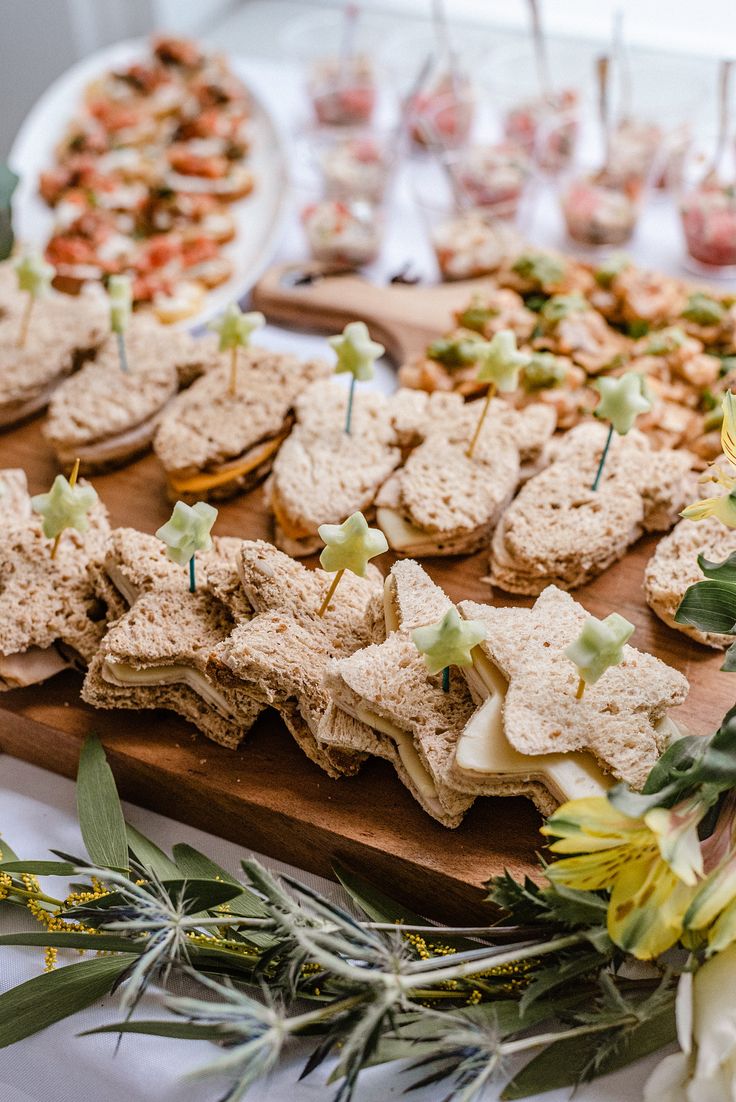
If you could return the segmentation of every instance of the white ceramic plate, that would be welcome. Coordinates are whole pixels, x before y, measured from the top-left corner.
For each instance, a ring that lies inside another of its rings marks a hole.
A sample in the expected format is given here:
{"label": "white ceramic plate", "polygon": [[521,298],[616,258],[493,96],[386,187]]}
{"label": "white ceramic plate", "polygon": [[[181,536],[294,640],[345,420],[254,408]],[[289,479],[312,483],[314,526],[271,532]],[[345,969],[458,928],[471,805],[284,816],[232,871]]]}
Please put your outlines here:
{"label": "white ceramic plate", "polygon": [[[69,122],[78,109],[86,86],[112,68],[122,67],[147,56],[150,50],[147,40],[137,39],[114,44],[83,59],[56,80],[42,95],[24,121],[14,141],[9,158],[10,166],[21,178],[13,200],[14,228],[18,241],[43,249],[50,235],[53,223],[53,213],[37,193],[39,173],[53,164],[55,147],[61,139]],[[283,140],[273,119],[257,96],[249,89],[252,101],[252,147],[248,163],[255,176],[255,188],[251,195],[230,206],[237,223],[237,236],[222,250],[235,266],[231,279],[207,293],[204,308],[181,324],[188,329],[200,326],[216,315],[233,299],[242,299],[267,267],[275,251],[283,223],[287,194],[287,171]],[[234,72],[240,76],[237,57],[229,60]]]}

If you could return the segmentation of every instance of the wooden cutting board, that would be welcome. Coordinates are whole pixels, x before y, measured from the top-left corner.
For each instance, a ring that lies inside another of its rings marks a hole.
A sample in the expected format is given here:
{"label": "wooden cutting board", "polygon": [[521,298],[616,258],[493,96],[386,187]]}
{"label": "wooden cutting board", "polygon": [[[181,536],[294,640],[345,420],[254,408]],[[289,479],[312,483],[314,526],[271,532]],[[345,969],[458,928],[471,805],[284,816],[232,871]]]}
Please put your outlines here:
{"label": "wooden cutting board", "polygon": [[430,341],[452,328],[452,313],[468,304],[473,294],[493,285],[489,280],[480,279],[432,285],[373,284],[357,273],[329,274],[333,269],[315,262],[277,265],[268,270],[252,291],[251,302],[254,308],[263,312],[270,322],[328,333],[340,332],[348,322],[360,318],[367,324],[372,338],[384,345],[391,360],[398,366],[414,352],[422,351]]}
{"label": "wooden cutting board", "polygon": [[[384,761],[370,760],[356,778],[333,781],[301,754],[274,713],[265,713],[237,753],[208,742],[185,722],[165,712],[97,712],[80,702],[80,676],[69,672],[40,687],[0,694],[0,750],[68,776],[75,775],[81,742],[89,731],[96,731],[104,742],[123,797],[309,871],[329,876],[334,861],[339,859],[414,908],[451,921],[470,923],[483,918],[482,883],[505,867],[517,874],[535,869],[535,854],[542,843],[539,815],[524,799],[479,799],[457,831],[445,829],[421,811]],[[712,731],[733,700],[733,678],[718,672],[721,656],[668,629],[645,606],[641,588],[643,569],[656,541],[648,537],[603,576],[576,594],[593,614],[602,616],[615,609],[638,625],[634,643],[682,670],[691,681],[691,695],[681,710],[682,719],[700,734]],[[125,469],[95,478],[95,485],[110,511],[112,523],[153,531],[171,514],[160,466],[151,455]],[[40,420],[0,437],[0,467],[25,467],[33,493],[47,489],[57,470],[39,431]],[[489,588],[482,580],[487,564],[484,554],[469,558],[426,561],[425,566],[454,599],[491,600]],[[248,538],[271,538],[271,528],[260,490],[221,506],[217,533]],[[496,594],[496,604],[526,603]]]}

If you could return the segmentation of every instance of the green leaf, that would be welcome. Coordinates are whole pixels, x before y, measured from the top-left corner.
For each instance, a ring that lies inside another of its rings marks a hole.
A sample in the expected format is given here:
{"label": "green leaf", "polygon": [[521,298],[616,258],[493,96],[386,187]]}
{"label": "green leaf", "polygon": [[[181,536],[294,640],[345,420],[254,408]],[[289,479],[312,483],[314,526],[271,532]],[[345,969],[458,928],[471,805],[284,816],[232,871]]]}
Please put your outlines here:
{"label": "green leaf", "polygon": [[[333,866],[333,870],[340,883],[356,905],[374,922],[386,922],[410,925],[431,925],[426,918],[398,903],[361,876],[338,864]],[[460,936],[444,935],[442,927],[438,927],[437,936],[445,945],[449,945],[459,951],[477,948],[478,942]],[[432,932],[423,935],[431,949],[433,938]]]}
{"label": "green leaf", "polygon": [[70,931],[57,932],[39,931],[40,932],[0,935],[0,945],[30,946],[78,949],[87,949],[97,952],[119,952],[139,954],[147,948],[143,941],[139,947],[128,938],[110,934],[99,934]]}
{"label": "green leaf", "polygon": [[698,564],[706,578],[724,581],[736,582],[736,552],[733,552],[725,559],[720,562],[715,562],[709,561],[704,555],[699,554],[697,558]]}
{"label": "green leaf", "polygon": [[575,978],[584,976],[600,969],[603,963],[601,956],[597,951],[590,953],[579,953],[567,959],[556,960],[547,967],[535,972],[534,977],[522,996],[519,1006],[521,1014],[525,1013],[541,998],[557,988]]}
{"label": "green leaf", "polygon": [[[528,1063],[505,1087],[500,1097],[505,1102],[525,1098],[539,1093],[576,1085],[594,1060],[604,1034],[596,1033],[586,1036],[571,1038],[549,1045]],[[596,1069],[593,1078],[616,1071],[671,1043],[676,1037],[674,1007],[668,1007],[657,1015],[628,1031],[612,1055],[605,1058]]]}
{"label": "green leaf", "polygon": [[150,873],[161,879],[178,877],[180,872],[176,864],[154,843],[130,824],[125,821],[126,838],[130,850],[141,865]]}
{"label": "green leaf", "polygon": [[[234,896],[229,902],[229,911],[236,915],[249,918],[268,918],[268,912],[262,900],[235,877],[213,861],[189,845],[183,843],[173,846],[173,852],[177,867],[180,872],[197,879],[209,879],[239,887],[239,894]],[[273,941],[269,935],[248,932],[247,937],[259,944]]]}
{"label": "green leaf", "polygon": [[128,846],[123,815],[114,779],[103,748],[96,736],[90,734],[84,742],[80,757],[77,781],[77,805],[80,829],[88,853],[93,862],[101,867],[128,870]]}
{"label": "green leaf", "polygon": [[614,787],[608,797],[614,805],[625,814],[635,818],[643,815],[652,808],[658,806],[672,806],[676,800],[700,785],[710,786],[710,790],[702,793],[703,798],[711,799],[717,792],[736,786],[736,706],[725,715],[720,728],[711,737],[686,736],[676,741],[662,756],[651,771],[641,793],[633,792],[622,783]]}
{"label": "green leaf", "polygon": [[725,672],[736,672],[736,643],[732,643],[727,650],[724,657],[724,661],[720,669]]}
{"label": "green leaf", "polygon": [[18,860],[17,855],[6,840],[0,835],[0,858],[4,861]]}
{"label": "green leaf", "polygon": [[38,976],[0,995],[0,1047],[11,1045],[40,1031],[50,1025],[86,1008],[109,992],[114,982],[136,959],[135,954],[124,954],[117,957],[101,957],[66,966]]}
{"label": "green leaf", "polygon": [[675,622],[693,626],[703,631],[727,634],[734,634],[736,627],[736,582],[709,579],[691,585],[687,590],[675,614]]}
{"label": "green leaf", "polygon": [[184,878],[186,879],[166,880],[162,881],[163,887],[173,902],[182,901],[185,915],[196,915],[202,912],[212,910],[232,900],[241,892],[240,885],[211,880]]}
{"label": "green leaf", "polygon": [[138,1020],[136,1021],[124,1021],[117,1024],[100,1027],[82,1032],[79,1036],[88,1036],[105,1033],[137,1033],[176,1039],[222,1041],[228,1030],[222,1025],[218,1025],[172,1020]]}
{"label": "green leaf", "polygon": [[356,905],[374,922],[397,923],[416,925],[428,925],[427,919],[394,900],[361,876],[338,864],[333,866],[333,870],[340,883]]}
{"label": "green leaf", "polygon": [[67,877],[73,875],[78,867],[68,862],[45,860],[32,861],[10,860],[0,864],[0,871],[8,873],[25,873],[38,876],[62,876]]}

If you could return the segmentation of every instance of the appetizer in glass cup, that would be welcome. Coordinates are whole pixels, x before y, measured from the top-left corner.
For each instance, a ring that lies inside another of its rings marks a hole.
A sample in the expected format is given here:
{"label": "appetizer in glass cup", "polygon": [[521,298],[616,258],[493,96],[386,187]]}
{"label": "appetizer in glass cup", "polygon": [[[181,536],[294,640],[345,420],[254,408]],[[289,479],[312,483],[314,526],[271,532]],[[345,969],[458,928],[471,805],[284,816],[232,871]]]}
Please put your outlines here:
{"label": "appetizer in glass cup", "polygon": [[378,45],[377,33],[360,17],[356,5],[347,5],[345,9],[311,13],[289,22],[280,39],[284,53],[303,68],[306,90],[314,117],[318,124],[328,126],[354,126],[367,124],[372,119],[378,96],[378,80],[373,59]]}
{"label": "appetizer in glass cup", "polygon": [[605,166],[595,171],[575,172],[564,182],[561,191],[561,206],[568,234],[576,242],[590,247],[622,245],[630,239],[634,231],[640,213],[643,183],[634,178],[622,180],[617,172]]}
{"label": "appetizer in glass cup", "polygon": [[379,256],[383,234],[383,215],[379,207],[364,200],[343,200],[325,197],[302,207],[301,220],[311,257],[321,262],[353,268],[359,268],[373,263]]}
{"label": "appetizer in glass cup", "polygon": [[343,200],[363,200],[376,204],[383,202],[395,167],[398,154],[396,132],[383,132],[371,127],[341,132],[318,133],[313,136],[313,150],[318,169],[322,178],[325,195],[331,198]]}

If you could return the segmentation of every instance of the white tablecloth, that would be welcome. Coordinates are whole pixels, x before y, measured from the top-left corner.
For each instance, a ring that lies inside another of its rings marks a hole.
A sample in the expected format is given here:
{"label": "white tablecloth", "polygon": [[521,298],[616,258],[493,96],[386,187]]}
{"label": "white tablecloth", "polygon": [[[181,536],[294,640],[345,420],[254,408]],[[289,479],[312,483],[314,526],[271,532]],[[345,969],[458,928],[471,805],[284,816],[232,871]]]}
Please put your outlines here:
{"label": "white tablecloth", "polygon": [[[79,1031],[120,1019],[114,997],[104,1003],[0,1053],[0,1102],[169,1102],[213,1102],[222,1095],[222,1085],[209,1080],[184,1082],[185,1075],[213,1059],[218,1050],[206,1043],[126,1036],[116,1057],[114,1036],[77,1038]],[[48,845],[66,852],[83,852],[76,821],[73,783],[0,754],[0,832],[22,857],[46,858]],[[392,218],[392,233],[375,277],[398,271],[409,260],[423,274],[433,275],[433,264],[419,217],[412,208],[408,189],[400,183]],[[679,273],[682,245],[676,214],[667,202],[655,202],[646,212],[629,254],[653,266]],[[235,873],[244,852],[232,844],[131,805],[125,811],[132,823],[166,849],[178,841],[186,841]],[[331,1092],[324,1084],[330,1063],[302,1083],[296,1082],[310,1045],[306,1043],[296,1046],[267,1084],[254,1087],[251,1097],[266,1102],[306,1102],[329,1099]],[[300,106],[296,76],[282,67],[267,62],[245,62],[243,69],[286,130],[292,131]],[[577,1102],[633,1102],[640,1097],[642,1086],[657,1057],[578,1091]],[[43,969],[43,951],[35,948],[0,949],[0,991],[38,974]],[[357,1095],[361,1102],[381,1102],[401,1095],[409,1079],[381,1068],[365,1073]],[[553,196],[540,197],[530,234],[537,244],[564,247],[561,225]],[[262,339],[274,348],[295,349],[305,353],[325,351],[323,339],[267,328]],[[292,259],[303,254],[295,216],[287,227],[277,259]],[[14,909],[0,907],[0,932],[34,927]],[[137,1014],[154,1018],[164,1011],[154,995],[145,998]],[[440,1086],[412,1094],[416,1102],[435,1102],[447,1092]],[[388,391],[394,384],[390,368],[382,367],[376,385]],[[331,892],[339,890],[317,878],[291,870],[308,882]],[[544,1095],[551,1102],[560,1102],[570,1094],[566,1091]]]}

